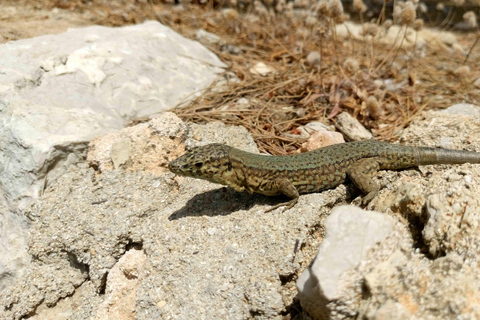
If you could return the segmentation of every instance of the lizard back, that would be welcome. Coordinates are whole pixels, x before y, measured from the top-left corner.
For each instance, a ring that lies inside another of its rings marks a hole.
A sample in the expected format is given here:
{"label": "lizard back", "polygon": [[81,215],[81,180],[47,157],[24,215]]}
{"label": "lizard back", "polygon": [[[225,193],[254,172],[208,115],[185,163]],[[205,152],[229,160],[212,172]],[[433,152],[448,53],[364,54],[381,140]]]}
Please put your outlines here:
{"label": "lizard back", "polygon": [[[348,169],[357,161],[364,158],[377,157],[384,159],[385,165],[381,169],[397,169],[411,167],[416,165],[416,155],[413,147],[395,145],[373,140],[337,144],[321,148],[308,152],[294,155],[278,156],[270,156],[254,154],[232,148],[230,155],[232,167],[243,174],[239,179],[245,181],[251,192],[257,192],[268,189],[267,182],[282,178],[286,178],[296,187],[299,193],[308,193],[317,192],[336,187],[345,181]],[[268,195],[279,194],[277,192]]]}

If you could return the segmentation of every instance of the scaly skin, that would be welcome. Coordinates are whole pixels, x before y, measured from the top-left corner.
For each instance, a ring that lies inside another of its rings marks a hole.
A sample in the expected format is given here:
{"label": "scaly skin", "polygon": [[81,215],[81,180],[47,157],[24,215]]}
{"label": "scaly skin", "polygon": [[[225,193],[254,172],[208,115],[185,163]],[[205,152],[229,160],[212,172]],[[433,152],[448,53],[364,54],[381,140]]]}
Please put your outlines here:
{"label": "scaly skin", "polygon": [[371,180],[377,171],[383,169],[397,170],[431,164],[447,164],[480,163],[480,153],[465,151],[420,147],[401,146],[372,140],[337,144],[300,154],[284,156],[270,156],[254,154],[221,144],[210,144],[205,146],[193,148],[169,164],[170,171],[177,174],[206,180],[229,186],[240,192],[245,191],[251,193],[255,192],[269,196],[284,194],[293,200],[274,206],[268,212],[284,205],[289,209],[297,203],[299,194],[318,192],[335,187],[343,183],[348,176],[361,191],[366,194],[362,202],[367,203],[378,193],[379,187]]}

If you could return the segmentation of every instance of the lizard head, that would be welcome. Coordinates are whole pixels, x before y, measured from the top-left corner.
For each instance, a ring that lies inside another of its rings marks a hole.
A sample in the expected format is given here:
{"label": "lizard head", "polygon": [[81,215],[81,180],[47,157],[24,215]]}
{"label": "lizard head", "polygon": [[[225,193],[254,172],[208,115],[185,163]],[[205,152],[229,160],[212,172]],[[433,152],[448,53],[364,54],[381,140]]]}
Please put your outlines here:
{"label": "lizard head", "polygon": [[231,147],[216,143],[199,147],[195,147],[188,151],[183,155],[169,163],[168,167],[171,172],[179,175],[197,178],[223,184],[223,175],[227,172],[231,170],[231,166],[229,154],[230,154]]}

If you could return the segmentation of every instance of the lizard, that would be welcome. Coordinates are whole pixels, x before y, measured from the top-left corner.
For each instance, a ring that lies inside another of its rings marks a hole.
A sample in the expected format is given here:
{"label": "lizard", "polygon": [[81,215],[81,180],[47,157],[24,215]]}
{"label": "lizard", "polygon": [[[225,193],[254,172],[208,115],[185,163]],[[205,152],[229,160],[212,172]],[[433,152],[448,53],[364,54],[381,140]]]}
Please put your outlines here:
{"label": "lizard", "polygon": [[363,205],[367,204],[376,196],[380,189],[378,185],[372,179],[379,170],[399,170],[417,167],[422,165],[447,164],[480,163],[480,152],[398,145],[374,140],[361,141],[336,144],[299,154],[280,156],[271,156],[251,153],[219,143],[215,143],[193,148],[169,163],[168,167],[171,172],[179,175],[202,179],[232,187],[236,191],[241,192],[258,193],[269,196],[284,194],[292,200],[276,205],[266,211],[270,211],[285,205],[284,211],[290,209],[297,203],[300,194],[320,192],[337,186],[345,182],[347,176],[365,196],[361,199]]}

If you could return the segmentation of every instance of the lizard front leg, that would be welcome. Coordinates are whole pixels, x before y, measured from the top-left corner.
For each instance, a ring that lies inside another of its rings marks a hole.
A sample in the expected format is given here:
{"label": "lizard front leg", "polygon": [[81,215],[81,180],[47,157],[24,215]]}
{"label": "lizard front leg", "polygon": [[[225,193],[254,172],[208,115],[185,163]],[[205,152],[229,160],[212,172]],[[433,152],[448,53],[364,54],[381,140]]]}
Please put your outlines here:
{"label": "lizard front leg", "polygon": [[278,204],[265,211],[265,212],[269,212],[274,210],[282,206],[286,206],[285,207],[283,211],[287,210],[291,208],[296,204],[297,204],[299,196],[299,193],[295,186],[289,180],[285,178],[280,178],[282,179],[276,179],[274,182],[272,186],[272,190],[276,190],[293,199],[287,202]]}
{"label": "lizard front leg", "polygon": [[379,186],[372,180],[380,168],[380,158],[367,158],[361,159],[355,162],[350,168],[347,173],[350,179],[365,195],[362,200],[362,204],[365,205],[369,203],[379,192]]}

